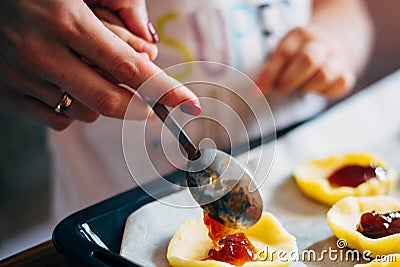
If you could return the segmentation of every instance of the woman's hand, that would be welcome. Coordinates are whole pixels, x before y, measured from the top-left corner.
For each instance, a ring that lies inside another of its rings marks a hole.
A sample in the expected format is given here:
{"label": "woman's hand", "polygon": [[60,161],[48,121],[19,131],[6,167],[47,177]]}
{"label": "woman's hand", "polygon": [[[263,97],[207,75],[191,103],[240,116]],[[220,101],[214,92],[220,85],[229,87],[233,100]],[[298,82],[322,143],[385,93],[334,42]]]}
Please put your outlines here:
{"label": "woman's hand", "polygon": [[[161,71],[148,58],[154,58],[156,51],[152,45],[143,40],[151,41],[155,37],[150,33],[143,0],[127,1],[88,1],[89,7],[99,6],[117,13],[122,25],[109,24],[107,28],[85,3],[79,0],[34,0],[28,1],[2,0],[0,4],[0,91],[5,97],[55,129],[64,129],[75,119],[88,122],[94,121],[99,114],[122,119],[133,93],[116,84],[125,84],[136,90],[146,79]],[[175,106],[187,101],[182,109],[194,113],[199,113],[199,104],[195,95],[185,87],[181,86],[168,92],[179,83],[163,73],[160,87],[151,92],[142,92],[150,96],[161,95],[168,91],[160,101],[166,105]],[[65,91],[73,97],[72,105],[62,114],[56,113],[54,109],[60,101]],[[143,119],[150,112],[147,104],[135,97],[137,109],[130,117],[134,119]],[[127,34],[131,31],[140,36],[129,44],[112,32],[109,28]]]}
{"label": "woman's hand", "polygon": [[272,90],[284,94],[297,90],[302,94],[311,93],[317,93],[329,98],[335,98],[343,96],[349,92],[353,86],[355,81],[355,72],[347,62],[346,56],[339,44],[322,30],[316,27],[308,26],[302,28],[298,28],[288,33],[286,37],[279,43],[276,49],[264,66],[256,82],[264,94]]}

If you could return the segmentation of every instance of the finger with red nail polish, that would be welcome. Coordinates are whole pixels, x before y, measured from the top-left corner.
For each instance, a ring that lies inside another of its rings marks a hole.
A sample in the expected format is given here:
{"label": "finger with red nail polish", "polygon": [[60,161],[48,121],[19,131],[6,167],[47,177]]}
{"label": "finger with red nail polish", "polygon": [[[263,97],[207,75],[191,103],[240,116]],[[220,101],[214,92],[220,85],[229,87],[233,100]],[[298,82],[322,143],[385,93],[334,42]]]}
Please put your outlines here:
{"label": "finger with red nail polish", "polygon": [[159,43],[160,41],[160,39],[153,25],[149,20],[148,22],[148,29],[152,37],[153,41],[153,43]]}
{"label": "finger with red nail polish", "polygon": [[181,111],[182,111],[188,114],[192,115],[197,116],[201,113],[202,109],[201,108],[198,104],[191,100],[188,100],[181,104],[180,107]]}

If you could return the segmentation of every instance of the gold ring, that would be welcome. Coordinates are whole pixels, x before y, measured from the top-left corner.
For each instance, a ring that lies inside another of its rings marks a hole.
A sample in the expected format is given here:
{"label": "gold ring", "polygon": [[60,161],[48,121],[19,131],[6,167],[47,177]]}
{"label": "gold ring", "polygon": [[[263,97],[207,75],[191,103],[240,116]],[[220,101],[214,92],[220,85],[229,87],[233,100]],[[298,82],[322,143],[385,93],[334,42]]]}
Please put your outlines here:
{"label": "gold ring", "polygon": [[58,105],[54,108],[54,111],[57,113],[62,113],[68,109],[71,106],[72,102],[72,98],[68,93],[64,93],[64,94],[61,100]]}

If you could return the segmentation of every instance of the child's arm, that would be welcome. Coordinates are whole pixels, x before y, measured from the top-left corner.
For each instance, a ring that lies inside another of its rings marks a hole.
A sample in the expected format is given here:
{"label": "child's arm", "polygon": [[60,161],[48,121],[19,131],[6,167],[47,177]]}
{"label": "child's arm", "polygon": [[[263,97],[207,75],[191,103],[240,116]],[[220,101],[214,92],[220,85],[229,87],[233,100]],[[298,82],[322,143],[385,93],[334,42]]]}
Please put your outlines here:
{"label": "child's arm", "polygon": [[274,90],[283,93],[288,93],[294,90],[298,90],[303,93],[313,92],[321,94],[328,98],[335,98],[343,96],[350,91],[354,84],[356,77],[361,71],[367,61],[372,46],[373,28],[363,0],[314,0],[313,17],[307,26],[295,29],[287,34],[280,43],[263,68],[256,82],[264,93]]}

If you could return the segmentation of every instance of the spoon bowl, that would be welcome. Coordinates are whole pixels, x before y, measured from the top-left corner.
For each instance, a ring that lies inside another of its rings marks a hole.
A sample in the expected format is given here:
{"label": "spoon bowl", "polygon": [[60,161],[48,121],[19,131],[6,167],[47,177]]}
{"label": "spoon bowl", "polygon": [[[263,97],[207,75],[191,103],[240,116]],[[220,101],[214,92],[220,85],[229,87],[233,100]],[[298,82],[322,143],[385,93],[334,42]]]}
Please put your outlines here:
{"label": "spoon bowl", "polygon": [[169,112],[164,105],[157,103],[149,103],[154,111],[164,124],[177,139],[188,155],[187,173],[186,178],[187,184],[192,195],[196,201],[208,214],[211,217],[229,228],[244,229],[254,225],[260,218],[262,213],[263,205],[261,197],[254,183],[251,174],[237,161],[228,154],[216,149],[205,149],[199,150],[192,142],[188,136],[172,116],[170,116]]}
{"label": "spoon bowl", "polygon": [[203,149],[199,151],[201,155],[197,160],[192,160],[188,161],[186,180],[191,193],[194,198],[208,214],[209,216],[230,228],[241,229],[247,228],[255,224],[261,217],[263,206],[262,200],[258,190],[256,188],[251,175],[240,163],[228,154],[216,149]]}

